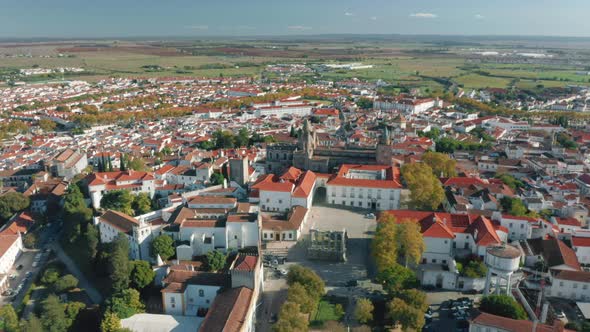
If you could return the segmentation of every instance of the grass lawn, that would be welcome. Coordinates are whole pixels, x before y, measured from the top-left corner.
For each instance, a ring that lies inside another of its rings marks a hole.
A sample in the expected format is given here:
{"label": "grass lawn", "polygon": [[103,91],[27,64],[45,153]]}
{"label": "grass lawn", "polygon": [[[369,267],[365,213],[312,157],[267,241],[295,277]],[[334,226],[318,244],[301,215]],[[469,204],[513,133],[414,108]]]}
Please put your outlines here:
{"label": "grass lawn", "polygon": [[342,317],[342,315],[338,315],[335,310],[335,304],[328,301],[323,298],[319,303],[318,307],[312,320],[312,325],[320,325],[327,321],[339,321]]}

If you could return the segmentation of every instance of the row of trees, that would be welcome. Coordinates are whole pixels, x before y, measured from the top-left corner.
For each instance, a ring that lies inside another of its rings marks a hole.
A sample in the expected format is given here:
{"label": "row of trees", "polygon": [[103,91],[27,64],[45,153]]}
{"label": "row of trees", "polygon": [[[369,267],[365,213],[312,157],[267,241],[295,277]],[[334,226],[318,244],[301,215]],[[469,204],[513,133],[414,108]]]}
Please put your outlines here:
{"label": "row of trees", "polygon": [[294,265],[290,267],[287,277],[287,281],[289,288],[287,296],[287,300],[283,305],[279,313],[278,320],[273,327],[274,332],[306,331],[308,328],[308,315],[315,311],[321,298],[325,293],[325,285],[323,280],[312,270],[298,265]]}
{"label": "row of trees", "polygon": [[425,249],[425,245],[418,224],[410,221],[398,222],[390,215],[383,215],[379,220],[375,236],[372,243],[372,252],[378,271],[377,279],[383,286],[388,295],[389,300],[386,306],[386,317],[399,325],[405,330],[409,329],[420,330],[424,324],[424,313],[427,309],[426,294],[416,289],[419,283],[413,271],[407,268],[408,265],[418,263]]}

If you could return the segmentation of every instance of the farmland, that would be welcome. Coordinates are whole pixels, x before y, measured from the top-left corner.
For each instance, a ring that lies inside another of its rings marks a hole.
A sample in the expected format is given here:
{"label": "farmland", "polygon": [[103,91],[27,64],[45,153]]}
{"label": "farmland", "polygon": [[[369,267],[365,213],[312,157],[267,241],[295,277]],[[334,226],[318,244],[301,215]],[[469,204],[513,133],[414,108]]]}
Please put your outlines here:
{"label": "farmland", "polygon": [[[355,70],[339,69],[289,75],[288,80],[344,80],[354,78],[371,81],[382,80],[401,87],[436,90],[456,86],[467,88],[505,88],[516,87],[526,89],[545,87],[562,87],[568,85],[590,85],[590,77],[579,72],[589,69],[581,65],[590,55],[574,51],[577,60],[571,64],[551,63],[517,63],[513,64],[471,61],[469,52],[459,45],[443,46],[427,42],[391,42],[380,40],[372,40],[354,43],[340,40],[322,42],[316,41],[213,40],[209,41],[177,41],[159,42],[119,41],[93,41],[15,44],[0,44],[0,76],[7,80],[14,79],[18,69],[35,67],[46,68],[73,67],[85,68],[85,73],[65,73],[62,78],[94,81],[110,77],[206,77],[233,76],[278,78],[265,71],[267,65],[278,64],[303,63],[310,65],[329,63],[342,63],[359,62],[374,67]],[[62,79],[61,74],[23,78],[27,81],[47,81]],[[513,46],[508,43],[502,46],[494,44],[495,49],[509,49]],[[555,53],[561,56],[570,51],[561,49]],[[492,45],[482,45],[479,49],[488,49]]]}

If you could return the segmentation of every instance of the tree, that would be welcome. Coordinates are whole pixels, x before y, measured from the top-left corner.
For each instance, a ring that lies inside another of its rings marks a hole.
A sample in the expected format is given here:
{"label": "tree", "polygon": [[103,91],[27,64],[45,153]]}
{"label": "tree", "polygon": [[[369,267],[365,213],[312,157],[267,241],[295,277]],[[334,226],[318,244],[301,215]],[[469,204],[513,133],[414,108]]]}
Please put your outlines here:
{"label": "tree", "polygon": [[396,235],[395,239],[398,245],[398,255],[404,258],[404,266],[408,267],[408,263],[418,264],[425,249],[425,244],[421,233],[421,229],[418,223],[416,222],[404,220],[403,222],[397,225]]}
{"label": "tree", "polygon": [[308,330],[308,321],[302,317],[299,305],[295,303],[287,301],[283,304],[279,313],[278,319],[273,328],[273,332],[304,332]]}
{"label": "tree", "polygon": [[54,121],[47,119],[41,119],[38,124],[41,129],[45,132],[47,132],[54,131],[57,125]]}
{"label": "tree", "polygon": [[23,241],[23,245],[27,248],[31,249],[34,248],[37,242],[37,237],[35,233],[28,233],[24,236]]}
{"label": "tree", "polygon": [[220,173],[215,172],[211,174],[210,181],[213,186],[214,185],[220,185],[224,183],[225,177]]}
{"label": "tree", "polygon": [[54,288],[57,294],[58,293],[62,293],[69,290],[76,288],[78,285],[78,279],[73,276],[74,275],[68,274],[58,279],[54,284]]}
{"label": "tree", "polygon": [[323,280],[312,270],[308,268],[298,265],[291,265],[287,277],[287,282],[290,286],[296,283],[300,284],[311,294],[318,297],[318,299],[325,294],[325,284]]}
{"label": "tree", "polygon": [[100,206],[104,209],[108,209],[118,211],[126,214],[132,216],[134,215],[134,211],[132,205],[134,198],[129,190],[113,190],[105,193],[101,199]]}
{"label": "tree", "polygon": [[208,271],[217,271],[221,269],[225,266],[226,261],[226,257],[227,258],[225,254],[218,250],[212,250],[214,251],[209,251],[206,255],[206,263]]}
{"label": "tree", "polygon": [[88,225],[87,228],[85,235],[85,239],[86,239],[85,243],[87,244],[86,248],[88,257],[92,260],[96,257],[98,250],[99,239],[99,235],[97,227],[93,225]]}
{"label": "tree", "polygon": [[373,319],[373,315],[374,307],[373,303],[367,298],[362,298],[357,301],[354,314],[355,319],[362,324],[367,323]]}
{"label": "tree", "polygon": [[131,170],[144,172],[149,170],[148,166],[146,164],[144,159],[143,161],[143,158],[134,157],[127,162],[127,168]]}
{"label": "tree", "polygon": [[515,299],[509,296],[505,295],[489,295],[483,297],[480,304],[480,310],[487,313],[510,318],[515,319],[528,319],[527,315],[525,311]]}
{"label": "tree", "polygon": [[426,152],[422,157],[422,162],[426,164],[431,167],[433,174],[437,177],[451,177],[456,176],[456,160],[450,158],[447,154],[435,152]]}
{"label": "tree", "polygon": [[134,197],[133,201],[132,206],[135,215],[142,215],[148,213],[152,210],[152,203],[150,198],[148,194],[146,193],[139,193]]}
{"label": "tree", "polygon": [[487,266],[480,260],[471,260],[464,268],[462,272],[462,276],[463,275],[470,278],[480,278],[484,277],[487,273]]}
{"label": "tree", "polygon": [[404,289],[398,292],[395,296],[401,299],[409,305],[423,312],[427,310],[429,306],[427,302],[426,293],[414,288],[409,289]]}
{"label": "tree", "polygon": [[106,312],[111,312],[115,314],[118,318],[123,319],[130,317],[138,313],[142,313],[145,309],[145,305],[141,301],[140,294],[137,290],[133,289],[126,289],[122,291],[111,296],[106,302]]}
{"label": "tree", "polygon": [[156,238],[152,241],[151,250],[153,257],[160,256],[163,261],[167,260],[175,254],[174,241],[169,235],[163,234]]}
{"label": "tree", "polygon": [[372,241],[372,253],[378,270],[381,271],[393,266],[396,262],[398,245],[396,241],[396,233],[397,227],[395,218],[391,215],[387,214],[383,214],[379,219],[375,235]]}
{"label": "tree", "polygon": [[416,330],[420,330],[425,323],[424,318],[424,312],[421,311],[409,305],[401,299],[395,297],[393,300],[387,303],[386,310],[386,314],[388,318],[401,325],[403,330],[411,329]]}
{"label": "tree", "polygon": [[43,327],[42,323],[39,319],[35,314],[30,314],[28,320],[21,320],[21,327],[20,331],[23,332],[43,332]]}
{"label": "tree", "polygon": [[514,197],[505,196],[501,198],[500,203],[504,211],[511,215],[516,216],[526,216],[528,211],[521,199]]}
{"label": "tree", "polygon": [[52,294],[47,297],[42,303],[42,310],[41,321],[45,331],[56,332],[66,332],[71,325],[71,323],[67,318],[65,312],[65,308],[57,296]]}
{"label": "tree", "polygon": [[524,183],[513,176],[509,174],[505,173],[500,174],[496,175],[496,178],[500,179],[501,181],[513,190],[524,187]]}
{"label": "tree", "polygon": [[0,197],[0,220],[6,221],[11,218],[14,214],[23,210],[29,207],[30,203],[29,198],[20,193],[14,192],[10,192]]}
{"label": "tree", "polygon": [[48,267],[43,274],[42,279],[41,277],[41,282],[47,286],[51,286],[58,280],[60,276],[60,272],[54,267]]}
{"label": "tree", "polygon": [[113,293],[116,293],[128,288],[129,284],[129,274],[130,270],[129,265],[129,244],[126,235],[120,233],[117,237],[111,244],[111,249],[109,259],[109,274]]}
{"label": "tree", "polygon": [[382,284],[385,291],[389,294],[393,296],[403,289],[414,288],[418,286],[419,282],[415,275],[413,271],[396,263],[391,266],[387,268],[380,271],[377,276],[377,280]]}
{"label": "tree", "polygon": [[313,295],[309,293],[304,286],[297,282],[295,282],[289,287],[287,297],[287,301],[293,302],[298,304],[302,313],[310,314],[317,306],[318,304],[318,297]]}
{"label": "tree", "polygon": [[249,144],[250,138],[250,134],[246,127],[242,127],[239,131],[237,137],[236,135],[234,139],[236,148],[237,147],[247,147]]}
{"label": "tree", "polygon": [[115,313],[108,311],[104,314],[100,327],[102,332],[117,332],[121,327],[121,323],[119,318]]}
{"label": "tree", "polygon": [[59,112],[68,112],[70,111],[70,107],[66,105],[60,105],[56,107],[56,111]]}
{"label": "tree", "polygon": [[215,142],[215,147],[219,149],[229,148],[233,148],[234,146],[234,136],[231,132],[227,131],[218,130],[213,133],[213,138]]}
{"label": "tree", "polygon": [[373,102],[372,100],[367,98],[361,97],[356,102],[356,104],[359,108],[364,109],[371,109],[373,106]]}
{"label": "tree", "polygon": [[434,175],[432,169],[426,163],[413,163],[402,166],[401,172],[410,191],[411,204],[416,208],[422,210],[434,210],[438,208],[443,201],[445,197],[444,191],[441,183],[438,178]]}
{"label": "tree", "polygon": [[327,321],[325,321],[323,325],[323,331],[336,332],[347,332],[347,328],[341,323],[337,321],[331,320]]}
{"label": "tree", "polygon": [[78,185],[70,185],[64,199],[64,207],[63,211],[64,227],[64,236],[68,241],[73,242],[78,239],[82,232],[82,228],[92,220],[92,210],[86,206],[83,195]]}
{"label": "tree", "polygon": [[155,273],[148,262],[143,260],[136,260],[130,262],[131,266],[131,273],[130,275],[131,283],[136,289],[141,290],[147,286],[153,281],[155,277]]}
{"label": "tree", "polygon": [[334,314],[336,317],[340,317],[344,316],[345,312],[343,307],[342,304],[338,303],[334,305]]}
{"label": "tree", "polygon": [[7,304],[0,308],[0,319],[2,322],[4,327],[4,331],[9,332],[18,332],[18,317],[14,308],[11,304]]}

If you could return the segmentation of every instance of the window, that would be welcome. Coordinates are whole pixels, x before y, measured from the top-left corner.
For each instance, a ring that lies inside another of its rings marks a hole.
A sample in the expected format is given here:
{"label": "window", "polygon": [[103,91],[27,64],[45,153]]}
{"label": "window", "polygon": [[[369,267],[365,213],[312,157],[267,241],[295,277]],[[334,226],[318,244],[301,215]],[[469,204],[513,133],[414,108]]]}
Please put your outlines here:
{"label": "window", "polygon": [[448,242],[448,240],[444,240],[444,244],[447,244]]}
{"label": "window", "polygon": [[582,288],[582,289],[586,290],[588,287],[587,283],[586,285],[585,283]]}
{"label": "window", "polygon": [[199,289],[198,294],[199,292],[199,297],[204,297],[204,290],[203,289]]}
{"label": "window", "polygon": [[289,239],[292,239],[292,233],[289,233]]}
{"label": "window", "polygon": [[438,261],[436,259],[432,259],[432,263],[436,263]]}
{"label": "window", "polygon": [[266,239],[267,238],[267,234],[265,233],[263,233],[263,238]]}
{"label": "window", "polygon": [[238,239],[238,236],[236,235],[235,234],[234,239]]}
{"label": "window", "polygon": [[171,308],[175,308],[175,304],[172,303],[171,306]]}
{"label": "window", "polygon": [[562,280],[559,284],[560,287],[563,287],[564,285],[563,281]]}
{"label": "window", "polygon": [[266,201],[268,203],[271,201],[267,198]]}
{"label": "window", "polygon": [[512,228],[513,227],[513,223],[509,223],[509,228]]}
{"label": "window", "polygon": [[447,264],[447,260],[442,260],[442,264]]}
{"label": "window", "polygon": [[574,289],[578,288],[578,283],[574,283],[573,286]]}
{"label": "window", "polygon": [[278,200],[279,204],[282,204],[282,200]]}
{"label": "window", "polygon": [[522,230],[524,228],[524,224],[521,224],[520,227]]}
{"label": "window", "polygon": [[170,298],[170,303],[175,303],[175,298],[173,297]]}

